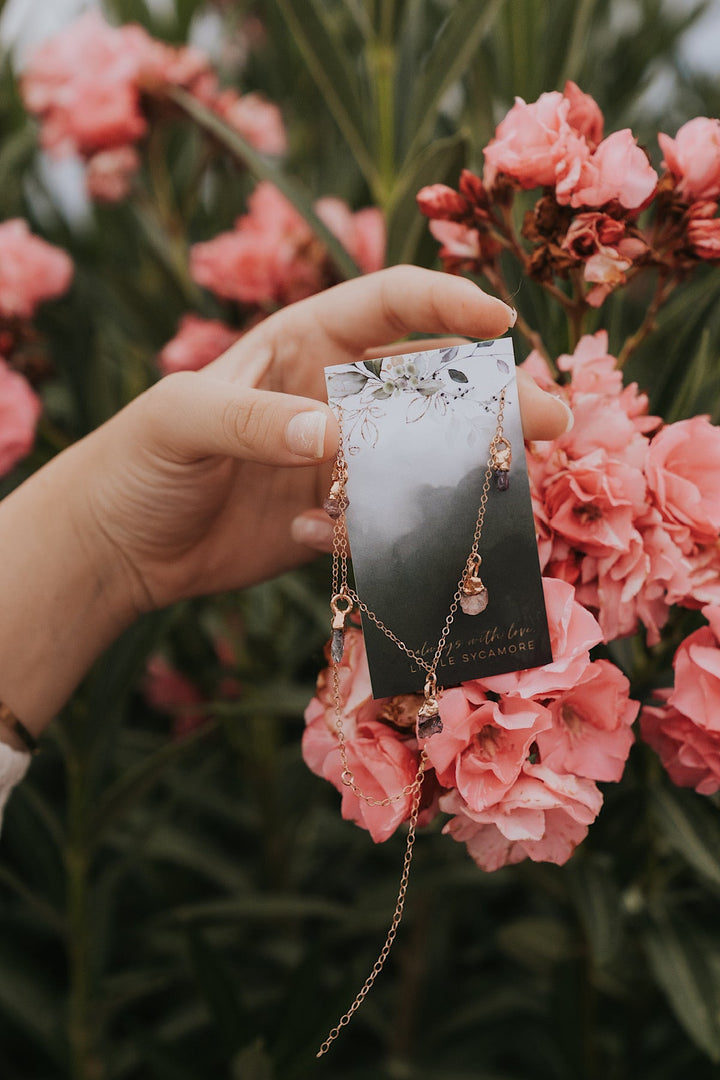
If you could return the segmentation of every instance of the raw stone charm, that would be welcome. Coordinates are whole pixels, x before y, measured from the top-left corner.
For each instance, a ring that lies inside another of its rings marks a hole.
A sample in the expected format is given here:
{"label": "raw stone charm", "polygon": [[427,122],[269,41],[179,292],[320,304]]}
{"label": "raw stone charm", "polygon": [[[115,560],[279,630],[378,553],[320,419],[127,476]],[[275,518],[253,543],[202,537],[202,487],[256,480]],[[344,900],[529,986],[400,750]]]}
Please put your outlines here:
{"label": "raw stone charm", "polygon": [[342,660],[344,653],[344,629],[333,629],[332,634],[330,651],[332,660],[335,664],[339,664]]}
{"label": "raw stone charm", "polygon": [[443,731],[443,723],[438,711],[428,715],[424,714],[422,706],[418,713],[417,733],[418,737],[424,739]]}
{"label": "raw stone charm", "polygon": [[347,508],[349,505],[349,499],[343,494],[335,495],[331,492],[325,499],[323,503],[323,508],[332,520],[337,520]]}
{"label": "raw stone charm", "polygon": [[508,470],[498,469],[493,469],[493,477],[498,491],[507,491],[509,488],[509,482],[510,476]]}
{"label": "raw stone charm", "polygon": [[463,593],[460,598],[460,605],[463,612],[468,615],[476,615],[482,613],[487,607],[489,598],[487,588],[484,587],[475,593],[469,594]]}

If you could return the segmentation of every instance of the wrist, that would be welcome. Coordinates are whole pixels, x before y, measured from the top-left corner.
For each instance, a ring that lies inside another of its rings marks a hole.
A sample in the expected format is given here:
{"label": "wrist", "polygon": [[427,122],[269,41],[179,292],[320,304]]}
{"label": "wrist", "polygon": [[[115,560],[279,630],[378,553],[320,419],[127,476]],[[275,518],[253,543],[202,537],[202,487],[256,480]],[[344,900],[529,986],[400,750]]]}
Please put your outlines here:
{"label": "wrist", "polygon": [[94,450],[91,436],[69,448],[25,482],[0,503],[0,595],[4,596],[0,617],[0,697],[36,737],[59,710],[98,655],[130,624],[134,615],[132,599],[123,583],[124,572],[85,506],[84,490]]}

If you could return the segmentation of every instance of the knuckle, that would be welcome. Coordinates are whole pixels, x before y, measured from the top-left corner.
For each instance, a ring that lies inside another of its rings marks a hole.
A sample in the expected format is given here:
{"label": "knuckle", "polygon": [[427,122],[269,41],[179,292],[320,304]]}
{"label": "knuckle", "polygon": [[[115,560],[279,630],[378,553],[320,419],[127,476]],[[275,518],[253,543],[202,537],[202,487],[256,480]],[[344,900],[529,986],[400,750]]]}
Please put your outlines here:
{"label": "knuckle", "polygon": [[223,410],[222,421],[224,433],[229,441],[236,443],[242,447],[252,447],[265,440],[267,432],[267,424],[263,409],[259,402],[248,396],[238,399],[229,399]]}

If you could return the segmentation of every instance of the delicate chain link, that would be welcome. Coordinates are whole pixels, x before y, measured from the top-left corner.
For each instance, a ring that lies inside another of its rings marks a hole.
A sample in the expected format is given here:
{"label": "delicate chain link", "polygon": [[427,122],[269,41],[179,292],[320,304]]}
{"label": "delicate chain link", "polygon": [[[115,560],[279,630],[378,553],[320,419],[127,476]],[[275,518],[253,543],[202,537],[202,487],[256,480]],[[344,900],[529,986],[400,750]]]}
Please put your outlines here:
{"label": "delicate chain link", "polygon": [[[338,664],[332,661],[332,688],[336,730],[343,769],[340,780],[360,799],[372,807],[385,807],[408,797],[412,797],[403,867],[393,916],[384,944],[370,973],[347,1011],[330,1031],[316,1055],[319,1059],[325,1054],[366,998],[387,961],[403,915],[415,840],[427,760],[426,749],[421,750],[416,774],[412,782],[393,794],[380,799],[369,796],[361,790],[350,767],[343,723],[343,707]],[[335,522],[333,537],[332,577],[333,597],[341,596],[352,602],[390,640],[406,655],[428,673],[428,677],[434,684],[437,666],[444,650],[461,599],[465,570],[457,585],[432,661],[428,663],[420,654],[407,645],[366,605],[349,585],[347,578],[348,544],[344,512],[341,512]],[[490,452],[481,493],[470,556],[477,556],[492,479],[494,451],[499,442],[504,440],[503,424],[506,388],[502,389],[499,401],[496,430],[490,445]],[[347,469],[344,453],[342,422],[342,406],[338,405],[340,434],[334,479],[346,479]]]}
{"label": "delicate chain link", "polygon": [[421,801],[421,792],[427,758],[424,748],[420,756],[418,770],[413,784],[414,796],[409,822],[403,865],[394,913],[385,941],[374,965],[359,992],[346,1012],[328,1034],[316,1055],[318,1059],[325,1054],[366,998],[387,961],[403,915]]}

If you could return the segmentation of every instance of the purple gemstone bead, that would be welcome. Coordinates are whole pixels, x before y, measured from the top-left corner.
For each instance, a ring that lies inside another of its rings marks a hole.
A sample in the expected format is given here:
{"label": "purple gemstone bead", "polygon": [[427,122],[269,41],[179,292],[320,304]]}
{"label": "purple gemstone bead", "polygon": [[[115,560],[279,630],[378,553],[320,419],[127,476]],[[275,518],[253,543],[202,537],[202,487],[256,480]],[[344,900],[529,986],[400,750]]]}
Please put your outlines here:
{"label": "purple gemstone bead", "polygon": [[344,629],[335,629],[332,631],[331,648],[331,657],[334,663],[337,664],[341,662],[344,654]]}
{"label": "purple gemstone bead", "polygon": [[497,489],[500,491],[505,491],[509,489],[509,471],[496,469],[494,472],[494,477]]}
{"label": "purple gemstone bead", "polygon": [[424,716],[419,713],[418,715],[417,734],[419,738],[427,738],[443,731],[443,722],[438,712],[429,716]]}

